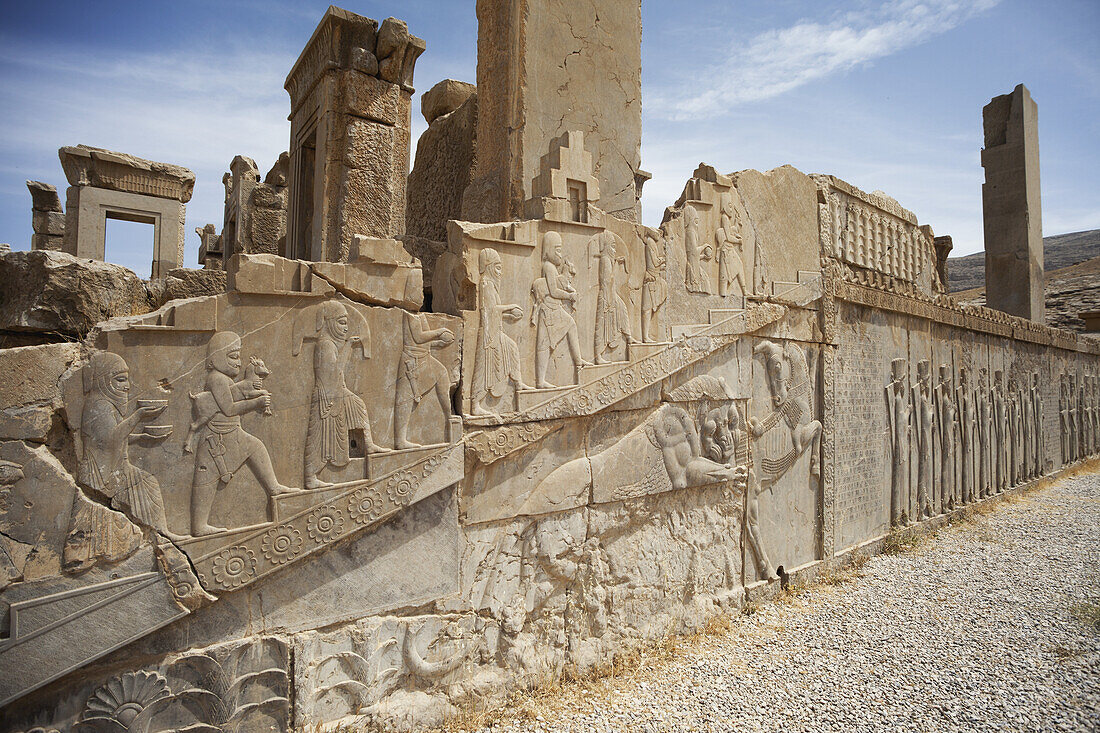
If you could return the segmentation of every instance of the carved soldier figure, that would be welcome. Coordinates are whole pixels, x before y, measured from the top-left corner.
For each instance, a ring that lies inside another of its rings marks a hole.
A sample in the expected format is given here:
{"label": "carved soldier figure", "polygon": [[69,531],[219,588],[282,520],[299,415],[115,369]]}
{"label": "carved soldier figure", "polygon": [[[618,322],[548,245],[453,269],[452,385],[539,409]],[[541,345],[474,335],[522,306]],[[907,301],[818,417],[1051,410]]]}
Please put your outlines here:
{"label": "carved soldier figure", "polygon": [[666,261],[665,250],[665,238],[647,228],[643,236],[644,244],[645,270],[641,294],[641,336],[643,342],[650,343],[660,340],[654,330],[657,325],[657,315],[667,298],[668,286],[664,279]]}
{"label": "carved soldier figure", "polygon": [[916,509],[918,516],[930,517],[933,513],[932,491],[933,459],[934,412],[932,394],[930,360],[919,360],[917,366],[917,381],[915,385],[916,411],[915,425],[916,429],[918,468],[917,472]]}
{"label": "carved soldier figure", "polygon": [[327,300],[315,308],[313,319],[310,336],[297,329],[294,340],[293,354],[297,355],[305,338],[316,339],[313,355],[314,377],[304,455],[304,484],[306,489],[316,489],[333,485],[320,479],[319,474],[327,466],[345,467],[350,459],[350,434],[359,433],[366,452],[377,453],[386,450],[372,440],[366,406],[362,399],[346,388],[345,371],[350,357],[356,349],[362,359],[368,358],[367,349],[360,332],[353,335],[346,306],[335,300]]}
{"label": "carved soldier figure", "polygon": [[298,492],[278,482],[267,449],[259,439],[243,430],[240,416],[249,412],[268,410],[272,404],[270,392],[257,388],[251,373],[239,382],[233,381],[241,372],[241,340],[235,332],[222,331],[214,334],[208,343],[206,364],[207,374],[203,391],[191,394],[193,417],[185,450],[195,453],[195,466],[192,485],[191,508],[191,533],[196,536],[212,534],[224,529],[209,524],[209,516],[217,490],[224,489],[242,466],[247,465],[269,497]]}
{"label": "carved soldier figure", "polygon": [[977,452],[979,460],[979,475],[978,495],[983,498],[988,497],[991,492],[992,483],[991,468],[991,424],[992,414],[990,402],[990,392],[988,384],[988,371],[984,368],[980,368],[978,375],[978,383],[975,401],[978,413],[978,439]]}
{"label": "carved soldier figure", "polygon": [[762,579],[772,580],[777,577],[766,551],[760,534],[759,521],[759,495],[763,487],[755,481],[749,454],[749,438],[743,418],[734,404],[711,409],[707,414],[701,434],[704,457],[734,469],[743,469],[746,475],[744,529],[746,538],[756,564],[758,576]]}
{"label": "carved soldier figure", "polygon": [[484,400],[489,396],[500,398],[510,384],[516,391],[529,388],[521,379],[518,347],[513,339],[504,333],[503,324],[505,320],[515,323],[523,317],[523,308],[516,304],[501,304],[500,287],[502,275],[501,255],[495,250],[486,247],[479,252],[478,310],[479,314],[479,323],[474,360],[471,397],[471,410],[473,415],[486,415],[491,413],[484,407]]}
{"label": "carved soldier figure", "polygon": [[701,265],[700,237],[699,233],[700,221],[700,216],[693,206],[687,205],[683,211],[684,241],[685,251],[685,288],[690,292],[711,293],[708,275]]}
{"label": "carved soldier figure", "polygon": [[1021,417],[1022,430],[1021,435],[1021,457],[1022,461],[1021,472],[1021,478],[1026,481],[1033,477],[1033,468],[1034,464],[1032,432],[1033,428],[1033,404],[1027,392],[1028,380],[1028,375],[1024,374],[1020,385]]}
{"label": "carved soldier figure", "polygon": [[394,424],[394,448],[401,450],[420,446],[407,438],[408,425],[413,411],[427,394],[434,393],[444,418],[446,439],[451,441],[449,417],[450,391],[451,383],[449,370],[431,354],[432,346],[446,346],[454,341],[455,335],[447,328],[425,329],[421,320],[422,316],[405,312],[403,319],[403,344],[398,371],[396,386]]}
{"label": "carved soldier figure", "polygon": [[955,506],[957,499],[956,467],[957,461],[956,455],[958,434],[957,411],[955,400],[955,391],[952,385],[952,367],[946,363],[939,366],[940,380],[936,388],[936,395],[941,457],[940,473],[939,506],[941,511]]}
{"label": "carved soldier figure", "polygon": [[547,371],[551,355],[565,340],[575,369],[591,364],[581,357],[575,319],[567,309],[572,310],[578,297],[577,293],[567,278],[562,275],[559,269],[572,267],[562,253],[561,236],[556,232],[548,232],[543,236],[542,249],[542,277],[536,279],[532,287],[535,303],[532,315],[532,323],[536,325],[536,387],[541,389],[552,388],[556,386],[547,380]]}
{"label": "carved soldier figure", "polygon": [[961,428],[960,433],[960,459],[962,463],[960,499],[962,504],[967,504],[973,501],[975,485],[975,468],[974,463],[977,414],[972,393],[970,388],[967,367],[961,367],[959,374],[958,399],[959,403]]}
{"label": "carved soldier figure", "polygon": [[1062,374],[1060,379],[1059,406],[1060,439],[1061,455],[1061,459],[1063,464],[1067,463],[1071,461],[1071,456],[1069,448],[1069,438],[1070,428],[1069,419],[1068,382],[1067,375]]}
{"label": "carved soldier figure", "polygon": [[992,393],[994,424],[993,452],[996,460],[995,467],[995,487],[998,492],[1005,490],[1008,486],[1008,473],[1009,437],[1007,433],[1008,420],[1007,416],[1008,410],[1005,398],[1003,371],[997,370],[994,374],[994,381]]}
{"label": "carved soldier figure", "polygon": [[1040,389],[1038,372],[1031,372],[1031,392],[1030,397],[1032,405],[1032,418],[1035,424],[1032,431],[1033,439],[1033,456],[1034,464],[1033,475],[1037,477],[1044,473],[1044,456],[1045,450],[1042,397]]}
{"label": "carved soldier figure", "polygon": [[909,523],[910,519],[908,515],[910,484],[910,474],[911,426],[910,421],[912,410],[909,398],[909,386],[907,374],[907,361],[902,358],[891,361],[891,372],[892,380],[885,388],[888,409],[887,413],[890,431],[892,456],[891,507],[891,525],[896,526]]}
{"label": "carved soldier figure", "polygon": [[1021,442],[1022,420],[1022,409],[1018,385],[1015,378],[1010,378],[1008,385],[1008,440],[1009,462],[1009,478],[1010,486],[1015,486],[1019,484],[1022,478],[1021,468],[1022,454]]}
{"label": "carved soldier figure", "polygon": [[742,260],[742,249],[743,245],[742,226],[740,215],[735,206],[731,194],[727,192],[720,197],[720,225],[716,233],[716,244],[718,260],[719,296],[728,296],[735,283],[743,296],[751,294],[751,286],[747,281]]}
{"label": "carved soldier figure", "polygon": [[80,420],[82,454],[79,466],[80,481],[110,499],[112,507],[126,511],[134,520],[174,539],[182,538],[168,531],[161,489],[155,477],[131,463],[128,451],[130,442],[140,437],[154,437],[133,433],[137,426],[154,418],[167,408],[167,400],[160,404],[140,404],[131,411],[129,397],[130,385],[128,365],[121,356],[108,352],[96,352],[81,374],[84,397]]}
{"label": "carved soldier figure", "polygon": [[[608,361],[606,352],[617,348],[622,340],[629,344],[636,342],[630,331],[630,320],[626,305],[616,289],[615,265],[625,263],[625,257],[616,246],[622,242],[617,235],[609,231],[605,231],[589,240],[589,256],[598,261],[598,280],[594,337],[594,360],[598,365]],[[596,251],[592,252],[594,244]]]}

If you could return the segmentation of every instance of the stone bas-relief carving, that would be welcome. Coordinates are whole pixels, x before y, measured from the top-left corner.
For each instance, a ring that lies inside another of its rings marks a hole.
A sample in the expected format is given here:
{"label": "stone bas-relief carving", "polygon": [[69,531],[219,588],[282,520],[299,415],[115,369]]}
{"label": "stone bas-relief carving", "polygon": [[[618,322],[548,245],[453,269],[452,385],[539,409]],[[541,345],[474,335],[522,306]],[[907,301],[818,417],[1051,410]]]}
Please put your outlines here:
{"label": "stone bas-relief carving", "polygon": [[132,410],[129,404],[129,369],[124,359],[116,354],[99,353],[93,355],[82,376],[84,399],[78,424],[83,452],[78,475],[81,483],[110,498],[113,506],[126,511],[137,522],[176,539],[182,537],[168,531],[160,485],[156,478],[134,465],[129,458],[129,442],[139,439],[157,441],[165,438],[172,432],[172,426],[149,424],[167,408],[167,399],[141,399]]}
{"label": "stone bas-relief carving", "polygon": [[290,488],[281,484],[276,477],[267,447],[257,438],[243,429],[240,418],[242,414],[259,411],[270,414],[272,394],[261,387],[257,369],[262,363],[254,359],[241,380],[233,381],[240,375],[242,359],[240,336],[231,332],[217,332],[211,337],[207,347],[206,369],[207,373],[203,390],[190,395],[193,403],[192,418],[185,450],[195,455],[191,502],[191,534],[197,536],[211,534],[226,530],[208,523],[216,492],[224,490],[243,467],[247,468],[270,498],[295,492]]}
{"label": "stone bas-relief carving", "polygon": [[[437,154],[458,141],[468,154],[446,186],[420,180],[415,211],[432,210],[433,234],[402,238],[412,68],[424,45],[396,18],[379,23],[331,8],[288,77],[293,130],[289,148],[262,182],[256,164],[240,155],[231,163],[223,231],[202,228],[205,259],[224,258],[228,293],[173,301],[153,312],[68,330],[87,341],[0,351],[0,501],[0,670],[0,699],[15,728],[50,727],[59,731],[258,730],[437,727],[474,699],[501,705],[513,690],[596,669],[636,643],[698,628],[773,583],[914,522],[960,508],[1095,455],[1100,441],[1100,348],[1080,338],[990,310],[959,305],[944,293],[943,250],[931,230],[889,196],[790,168],[724,174],[700,163],[657,230],[637,223],[637,192],[647,175],[630,161],[631,125],[615,144],[590,120],[626,119],[612,106],[639,78],[621,44],[641,32],[631,2],[588,17],[582,4],[530,0],[517,18],[502,3],[478,3],[487,57],[477,90],[446,85],[424,105],[436,139]],[[49,186],[34,184],[36,243],[71,235]],[[628,29],[594,43],[579,30],[581,63],[560,64],[562,45],[540,31],[565,18],[575,29]],[[107,181],[113,193],[155,183],[184,188],[151,192],[177,205],[187,181],[151,168]],[[90,177],[141,169],[139,162],[88,149],[69,156]],[[65,310],[61,296],[12,316],[19,329],[45,331],[41,307]],[[535,89],[559,89],[546,105],[532,98]],[[613,71],[615,88],[589,83]],[[568,84],[524,86],[549,77]],[[475,222],[450,220],[459,207]]]}

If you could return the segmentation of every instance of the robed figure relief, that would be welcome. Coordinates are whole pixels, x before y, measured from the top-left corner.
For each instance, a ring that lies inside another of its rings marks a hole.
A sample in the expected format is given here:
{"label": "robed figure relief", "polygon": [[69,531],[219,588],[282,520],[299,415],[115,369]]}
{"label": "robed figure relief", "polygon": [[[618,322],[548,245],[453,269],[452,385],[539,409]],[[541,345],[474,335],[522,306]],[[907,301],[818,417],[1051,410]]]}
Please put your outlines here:
{"label": "robed figure relief", "polygon": [[645,268],[641,293],[641,337],[643,342],[650,343],[660,340],[657,331],[658,326],[657,321],[658,314],[667,299],[668,286],[664,279],[666,263],[664,233],[646,229],[643,237],[644,245]]}
{"label": "robed figure relief", "polygon": [[82,451],[79,467],[79,477],[82,483],[109,498],[113,507],[123,510],[136,521],[174,539],[182,538],[168,531],[161,489],[156,477],[132,464],[129,455],[129,442],[138,439],[156,440],[167,436],[168,431],[158,430],[158,426],[143,426],[141,432],[134,432],[138,427],[151,421],[167,408],[168,400],[138,400],[136,407],[130,410],[130,392],[129,367],[121,356],[108,352],[100,352],[93,355],[81,374],[84,396],[79,429]]}
{"label": "robed figure relief", "polygon": [[630,331],[630,318],[626,303],[617,290],[616,283],[616,266],[625,264],[625,256],[622,252],[621,239],[612,232],[605,231],[589,240],[588,246],[589,256],[598,262],[598,281],[594,338],[594,359],[597,364],[607,363],[608,359],[607,352],[616,349],[624,342],[628,344],[636,342]]}
{"label": "robed figure relief", "polygon": [[493,413],[485,407],[485,400],[490,397],[500,399],[510,386],[516,391],[529,388],[521,379],[518,347],[514,340],[504,332],[504,322],[516,323],[523,317],[523,308],[517,304],[502,304],[500,294],[502,271],[501,255],[495,250],[487,248],[479,252],[478,312],[479,324],[475,349],[471,397],[471,414],[476,415],[488,415]]}
{"label": "robed figure relief", "polygon": [[313,359],[314,380],[311,394],[304,455],[304,485],[306,489],[324,488],[333,485],[320,479],[321,472],[328,467],[342,468],[350,462],[352,435],[357,437],[366,453],[377,453],[386,450],[373,441],[365,402],[347,387],[345,374],[350,358],[356,354],[361,360],[369,358],[369,334],[365,320],[355,311],[354,329],[349,311],[345,305],[335,300],[327,300],[304,314],[295,325],[292,354],[299,355],[306,340],[314,340]]}
{"label": "robed figure relief", "polygon": [[556,232],[548,232],[543,236],[541,274],[532,285],[535,306],[532,312],[531,321],[536,328],[536,387],[542,390],[557,386],[549,381],[547,373],[551,357],[565,341],[575,371],[590,363],[581,357],[576,322],[573,315],[578,295],[568,276],[574,266],[563,256],[561,236]]}
{"label": "robed figure relief", "polygon": [[885,388],[892,460],[890,516],[891,526],[907,524],[912,520],[909,514],[911,441],[912,428],[911,424],[912,406],[910,400],[906,359],[896,359],[891,362],[891,381]]}
{"label": "robed figure relief", "polygon": [[957,420],[957,408],[955,390],[953,386],[953,367],[948,364],[941,364],[939,368],[940,379],[935,391],[937,423],[940,445],[940,473],[939,506],[941,510],[953,509],[957,503],[957,448],[959,437],[959,428]]}
{"label": "robed figure relief", "polygon": [[685,287],[689,292],[706,293],[711,293],[709,278],[702,264],[702,259],[706,259],[706,254],[700,247],[700,213],[693,207],[689,205],[684,207],[683,216],[685,258]]}
{"label": "robed figure relief", "polygon": [[715,234],[718,262],[718,281],[719,295],[724,297],[733,293],[735,284],[741,295],[752,295],[751,284],[746,277],[742,258],[743,240],[741,217],[734,204],[732,196],[727,192],[720,197],[720,225]]}

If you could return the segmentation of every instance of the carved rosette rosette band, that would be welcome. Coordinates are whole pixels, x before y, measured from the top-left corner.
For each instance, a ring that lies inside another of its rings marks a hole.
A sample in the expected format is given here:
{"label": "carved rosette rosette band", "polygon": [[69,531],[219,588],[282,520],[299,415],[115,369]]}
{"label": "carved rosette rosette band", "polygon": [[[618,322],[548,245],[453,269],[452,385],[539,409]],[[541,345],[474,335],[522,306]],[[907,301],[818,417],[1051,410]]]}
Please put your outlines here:
{"label": "carved rosette rosette band", "polygon": [[234,590],[263,577],[289,562],[320,551],[334,543],[379,524],[420,498],[426,483],[443,488],[460,479],[463,471],[463,446],[455,443],[439,449],[408,466],[396,470],[378,479],[350,483],[336,487],[331,499],[280,521],[273,527],[264,526],[244,536],[231,546],[215,550],[193,560],[200,580],[207,590]]}

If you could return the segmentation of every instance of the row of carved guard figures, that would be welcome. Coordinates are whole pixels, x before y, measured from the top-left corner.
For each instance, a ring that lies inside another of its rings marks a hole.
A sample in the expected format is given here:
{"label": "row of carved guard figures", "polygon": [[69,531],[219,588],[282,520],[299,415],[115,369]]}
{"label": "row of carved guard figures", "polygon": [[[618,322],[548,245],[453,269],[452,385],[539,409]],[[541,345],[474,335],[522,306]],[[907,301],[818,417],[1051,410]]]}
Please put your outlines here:
{"label": "row of carved guard figures", "polygon": [[[940,364],[938,381],[934,386],[930,360],[918,361],[916,382],[908,383],[908,359],[901,358],[891,361],[891,380],[885,387],[891,456],[891,526],[903,525],[963,506],[1041,476],[1046,470],[1043,410],[1037,370],[1006,379],[1003,370],[994,370],[992,382],[985,367],[978,370],[977,385],[972,385],[969,367],[959,367],[957,385],[952,365]],[[1094,389],[1088,397],[1082,388],[1077,402],[1063,404],[1064,411],[1088,417],[1081,423],[1100,429],[1100,399]],[[1067,454],[1067,420],[1063,418],[1063,460],[1073,460],[1080,455]],[[1095,438],[1100,432],[1094,428],[1090,434]]]}

